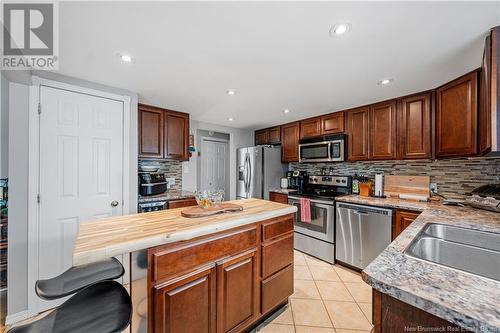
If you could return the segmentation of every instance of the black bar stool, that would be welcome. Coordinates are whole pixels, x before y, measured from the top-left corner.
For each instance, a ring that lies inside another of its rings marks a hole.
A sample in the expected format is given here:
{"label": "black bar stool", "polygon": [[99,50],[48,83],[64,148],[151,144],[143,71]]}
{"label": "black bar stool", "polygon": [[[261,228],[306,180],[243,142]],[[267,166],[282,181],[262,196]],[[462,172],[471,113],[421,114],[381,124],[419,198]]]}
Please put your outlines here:
{"label": "black bar stool", "polygon": [[39,280],[36,284],[36,291],[40,298],[51,300],[60,298],[77,293],[70,298],[43,318],[27,324],[10,329],[8,333],[110,333],[120,333],[129,325],[132,312],[132,305],[130,296],[125,288],[119,283],[113,280],[121,277],[124,273],[123,267],[118,260],[112,258],[100,262],[74,267],[54,278],[46,280]]}

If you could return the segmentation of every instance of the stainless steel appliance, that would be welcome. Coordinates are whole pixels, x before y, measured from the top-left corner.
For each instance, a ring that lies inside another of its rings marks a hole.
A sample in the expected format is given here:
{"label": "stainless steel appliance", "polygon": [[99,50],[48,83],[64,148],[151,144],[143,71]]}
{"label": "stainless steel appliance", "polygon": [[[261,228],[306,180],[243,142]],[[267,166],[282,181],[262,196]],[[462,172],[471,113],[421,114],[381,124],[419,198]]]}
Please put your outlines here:
{"label": "stainless steel appliance", "polygon": [[363,269],[389,245],[391,241],[392,221],[392,210],[381,208],[354,204],[350,204],[338,202],[336,206],[336,242],[335,260],[358,269]]}
{"label": "stainless steel appliance", "polygon": [[167,209],[167,201],[163,200],[161,201],[157,201],[139,202],[138,207],[138,213],[144,213],[154,211],[164,210]]}
{"label": "stainless steel appliance", "polygon": [[130,333],[148,333],[148,292],[147,285],[147,250],[141,250],[130,253],[130,292],[133,308],[132,306],[133,312],[130,327]]}
{"label": "stainless steel appliance", "polygon": [[167,182],[164,174],[160,173],[140,172],[139,175],[139,195],[144,196],[155,195],[163,193],[167,191]]}
{"label": "stainless steel appliance", "polygon": [[326,136],[315,138],[303,139],[299,141],[299,162],[343,162],[345,158],[345,134],[337,134],[339,135]]}
{"label": "stainless steel appliance", "polygon": [[[309,176],[306,186],[300,191],[296,191],[290,192],[288,203],[297,207],[294,229],[295,233],[294,238],[294,245],[297,250],[301,251],[333,264],[335,257],[334,253],[335,249],[335,241],[334,237],[335,233],[335,197],[341,195],[350,194],[351,188],[351,176],[321,176]],[[307,198],[310,200],[311,218],[310,222],[301,221],[301,198]]]}
{"label": "stainless steel appliance", "polygon": [[281,148],[270,146],[258,146],[237,149],[237,191],[236,198],[241,199],[252,198],[269,199],[269,190],[280,188],[280,180],[287,170],[287,166],[281,162]]}

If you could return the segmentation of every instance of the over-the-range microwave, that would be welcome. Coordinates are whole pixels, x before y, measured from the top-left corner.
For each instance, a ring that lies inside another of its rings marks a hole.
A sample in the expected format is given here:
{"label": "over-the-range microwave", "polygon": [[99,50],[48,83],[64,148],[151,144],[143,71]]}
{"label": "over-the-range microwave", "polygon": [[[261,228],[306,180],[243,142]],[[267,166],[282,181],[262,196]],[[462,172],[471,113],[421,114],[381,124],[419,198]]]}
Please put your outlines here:
{"label": "over-the-range microwave", "polygon": [[303,163],[312,162],[343,162],[345,159],[345,134],[336,134],[338,135],[325,136],[314,138],[303,139],[299,141],[299,162]]}

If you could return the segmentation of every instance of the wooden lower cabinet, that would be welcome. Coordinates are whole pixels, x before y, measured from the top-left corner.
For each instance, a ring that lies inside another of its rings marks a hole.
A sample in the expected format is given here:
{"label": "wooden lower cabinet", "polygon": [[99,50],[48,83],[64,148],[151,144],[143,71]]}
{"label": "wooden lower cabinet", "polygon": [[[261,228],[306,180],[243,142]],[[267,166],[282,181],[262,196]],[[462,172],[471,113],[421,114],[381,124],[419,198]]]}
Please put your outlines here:
{"label": "wooden lower cabinet", "polygon": [[257,251],[254,249],[244,254],[231,257],[218,265],[217,270],[218,307],[217,310],[217,332],[238,332],[240,328],[244,327],[253,320],[258,315],[259,309],[257,301],[259,297],[257,296],[258,288]]}
{"label": "wooden lower cabinet", "polygon": [[154,306],[153,317],[154,332],[160,333],[188,332],[215,333],[216,318],[215,314],[216,306],[216,273],[215,264],[210,267],[202,268],[153,287]]}
{"label": "wooden lower cabinet", "polygon": [[390,333],[413,332],[469,332],[469,331],[434,315],[373,289],[373,317],[374,333]]}
{"label": "wooden lower cabinet", "polygon": [[404,210],[396,210],[395,217],[393,222],[392,233],[392,238],[393,240],[405,229],[420,215],[420,212]]}
{"label": "wooden lower cabinet", "polygon": [[269,200],[272,201],[285,204],[288,204],[288,195],[286,194],[275,192],[270,192],[269,195]]}
{"label": "wooden lower cabinet", "polygon": [[161,333],[180,333],[203,332],[211,333],[228,332],[234,333],[246,331],[260,322],[264,316],[281,304],[286,302],[293,291],[293,214],[290,214],[187,241],[164,245],[148,249],[148,332]]}
{"label": "wooden lower cabinet", "polygon": [[196,199],[194,198],[184,198],[186,199],[181,199],[168,201],[168,209],[172,209],[185,207],[196,206],[197,204]]}

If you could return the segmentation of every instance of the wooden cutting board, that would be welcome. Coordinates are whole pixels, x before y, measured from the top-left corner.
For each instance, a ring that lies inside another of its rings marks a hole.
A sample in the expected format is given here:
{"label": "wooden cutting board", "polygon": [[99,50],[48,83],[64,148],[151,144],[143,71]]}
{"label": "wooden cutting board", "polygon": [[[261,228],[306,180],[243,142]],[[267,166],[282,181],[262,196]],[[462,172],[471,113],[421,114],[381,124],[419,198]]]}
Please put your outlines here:
{"label": "wooden cutting board", "polygon": [[198,206],[189,207],[181,211],[181,216],[189,218],[194,218],[205,217],[214,215],[228,212],[241,211],[243,210],[243,207],[239,205],[230,203],[222,203],[222,204],[208,208],[202,208]]}
{"label": "wooden cutting board", "polygon": [[429,176],[396,176],[388,175],[384,177],[384,194],[388,197],[394,197],[401,198],[412,199],[418,200],[419,197],[425,200],[428,200],[430,196],[429,188],[430,178]]}

